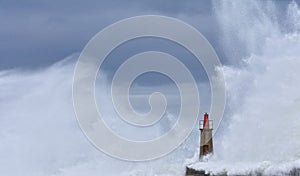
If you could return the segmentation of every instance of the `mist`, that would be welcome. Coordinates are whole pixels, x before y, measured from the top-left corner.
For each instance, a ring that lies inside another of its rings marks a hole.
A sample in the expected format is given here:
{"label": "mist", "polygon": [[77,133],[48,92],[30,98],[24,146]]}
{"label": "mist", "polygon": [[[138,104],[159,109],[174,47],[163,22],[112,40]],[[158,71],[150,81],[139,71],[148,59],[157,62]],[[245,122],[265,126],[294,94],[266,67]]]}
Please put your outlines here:
{"label": "mist", "polygon": [[[216,173],[226,170],[230,174],[247,174],[256,169],[265,174],[272,174],[289,172],[292,168],[300,166],[300,94],[299,90],[300,84],[300,11],[296,2],[292,1],[283,10],[278,8],[275,1],[228,2],[224,1],[213,1],[214,17],[218,23],[220,43],[228,61],[223,67],[226,79],[227,103],[223,121],[214,138],[215,150],[214,155],[209,162],[197,163],[199,139],[199,133],[197,125],[191,134],[183,144],[177,149],[163,158],[152,161],[138,163],[118,160],[110,157],[95,148],[84,135],[75,118],[72,100],[72,78],[78,54],[73,54],[49,66],[33,69],[13,69],[0,71],[0,174],[5,175],[59,175],[63,176],[76,175],[184,175],[186,163],[193,163],[195,168],[204,169]],[[106,72],[101,72],[98,78],[96,87],[98,102],[98,106],[104,110],[106,123],[117,133],[135,139],[148,139],[157,137],[169,130],[176,121],[179,106],[178,93],[175,85],[158,85],[146,88],[139,85],[133,86],[133,94],[131,98],[134,107],[144,113],[149,108],[147,102],[150,92],[159,90],[165,94],[169,104],[167,111],[162,121],[151,128],[143,129],[125,126],[124,122],[120,121],[112,106],[109,91],[110,86]],[[208,82],[199,82],[198,86],[203,102],[200,112],[208,111],[210,103],[210,92]]]}

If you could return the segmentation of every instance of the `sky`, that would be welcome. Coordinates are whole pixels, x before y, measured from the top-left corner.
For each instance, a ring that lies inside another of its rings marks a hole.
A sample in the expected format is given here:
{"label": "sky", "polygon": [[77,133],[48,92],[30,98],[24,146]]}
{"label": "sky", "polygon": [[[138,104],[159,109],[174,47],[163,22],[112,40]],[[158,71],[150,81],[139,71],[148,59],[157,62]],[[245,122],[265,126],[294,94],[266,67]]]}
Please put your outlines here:
{"label": "sky", "polygon": [[[185,2],[179,1],[141,1],[137,0],[129,1],[98,1],[94,0],[90,1],[73,1],[69,0],[65,1],[48,1],[30,0],[26,1],[0,0],[0,44],[1,62],[0,69],[7,69],[19,67],[26,68],[39,67],[48,65],[60,60],[74,53],[80,52],[88,41],[98,32],[105,27],[119,20],[138,15],[155,14],[169,16],[181,19],[195,27],[203,33],[213,45],[217,45],[217,35],[213,35],[217,31],[217,27],[212,16],[212,4],[208,2],[193,0]],[[157,46],[146,41],[145,45]],[[140,45],[136,44],[133,48]],[[108,68],[113,67],[111,64]]]}
{"label": "sky", "polygon": [[[0,0],[0,51],[1,55],[0,60],[0,70],[6,69],[19,68],[27,69],[45,67],[63,59],[75,53],[80,53],[89,40],[96,34],[107,26],[125,18],[141,15],[154,14],[167,16],[177,18],[191,25],[200,31],[209,41],[216,51],[223,65],[240,65],[239,61],[232,60],[230,55],[226,53],[221,33],[221,30],[213,11],[214,7],[212,1],[200,1],[196,0],[182,1],[177,0],[155,1],[138,0],[126,1],[119,0],[113,1],[103,1],[92,0],[88,1],[72,0],[61,1],[31,0],[22,1],[8,0]],[[176,44],[169,41],[151,38],[145,39],[139,40],[137,39],[122,45],[106,59],[103,69],[107,72],[109,77],[113,76],[114,71],[118,68],[119,64],[131,56],[140,52],[152,50],[166,52],[178,57],[189,69],[195,75],[201,75],[195,78],[197,82],[207,81],[203,68],[189,52],[184,50]],[[280,11],[284,11],[288,2],[284,1],[280,1],[276,3]],[[240,58],[244,56],[243,50],[235,51],[239,56],[234,58]],[[150,83],[155,84],[155,81]]]}
{"label": "sky", "polygon": [[[95,34],[108,25],[122,19],[138,15],[154,14],[174,17],[182,20],[197,28],[209,41],[213,46],[218,54],[223,64],[232,64],[226,56],[220,46],[222,39],[218,34],[220,31],[213,13],[213,6],[211,1],[200,1],[196,0],[182,1],[177,0],[155,1],[138,0],[126,1],[119,0],[111,1],[103,1],[92,0],[88,1],[72,0],[59,1],[33,0],[20,1],[12,0],[0,0],[0,44],[1,62],[0,69],[7,69],[19,67],[31,68],[32,67],[39,67],[51,64],[64,58],[74,53],[81,51],[85,45]],[[275,3],[280,6],[284,6],[287,4],[286,0]]]}

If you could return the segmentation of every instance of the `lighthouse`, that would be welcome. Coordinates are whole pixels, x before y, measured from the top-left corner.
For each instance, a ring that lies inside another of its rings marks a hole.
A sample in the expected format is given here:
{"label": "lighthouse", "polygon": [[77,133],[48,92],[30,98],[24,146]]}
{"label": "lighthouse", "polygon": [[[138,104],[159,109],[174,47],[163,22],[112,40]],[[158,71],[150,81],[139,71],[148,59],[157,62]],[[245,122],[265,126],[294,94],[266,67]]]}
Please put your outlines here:
{"label": "lighthouse", "polygon": [[204,118],[202,121],[201,119],[199,124],[200,130],[200,150],[199,159],[201,160],[205,155],[213,153],[213,140],[212,135],[213,125],[212,120],[209,120],[209,116],[208,113],[206,113],[204,114]]}

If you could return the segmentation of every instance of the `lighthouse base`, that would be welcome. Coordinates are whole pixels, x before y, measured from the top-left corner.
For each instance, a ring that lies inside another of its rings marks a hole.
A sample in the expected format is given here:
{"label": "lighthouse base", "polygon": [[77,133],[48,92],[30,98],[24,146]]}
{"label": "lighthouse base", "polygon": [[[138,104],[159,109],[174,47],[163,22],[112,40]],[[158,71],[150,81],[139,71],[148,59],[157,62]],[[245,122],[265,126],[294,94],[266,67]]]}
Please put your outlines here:
{"label": "lighthouse base", "polygon": [[[189,176],[213,176],[209,173],[206,174],[205,170],[199,170],[199,171],[192,168],[186,167],[186,174],[184,175]],[[212,175],[215,176],[227,176],[227,174],[225,173],[220,173],[222,174]]]}
{"label": "lighthouse base", "polygon": [[[197,170],[188,166],[187,165],[185,175],[188,176],[228,176],[227,172],[215,174],[208,173],[207,171],[203,170]],[[288,176],[300,176],[300,168],[294,168],[289,171],[284,173],[282,172],[278,172],[277,174],[274,175]],[[258,171],[253,171],[248,174],[237,174],[235,175],[242,176],[259,176],[263,175],[268,176],[268,174],[265,174]],[[273,174],[269,176],[273,176],[274,174]]]}

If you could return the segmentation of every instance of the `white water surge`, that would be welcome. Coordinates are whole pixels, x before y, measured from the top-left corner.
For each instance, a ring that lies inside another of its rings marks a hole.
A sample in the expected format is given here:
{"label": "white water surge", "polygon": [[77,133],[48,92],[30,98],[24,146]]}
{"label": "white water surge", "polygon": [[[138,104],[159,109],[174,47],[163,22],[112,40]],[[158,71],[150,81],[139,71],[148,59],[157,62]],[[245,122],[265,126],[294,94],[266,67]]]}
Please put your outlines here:
{"label": "white water surge", "polygon": [[[226,171],[230,174],[246,174],[256,170],[266,174],[275,174],[288,172],[295,167],[300,167],[300,42],[300,11],[296,3],[290,3],[285,11],[281,13],[281,20],[278,19],[278,10],[271,1],[263,2],[258,1],[238,2],[217,1],[214,5],[215,15],[219,22],[219,26],[222,33],[220,39],[223,43],[225,53],[230,60],[228,66],[224,66],[228,94],[228,103],[224,120],[214,140],[215,144],[215,154],[208,163],[195,163],[196,159],[188,162],[194,162],[193,168],[204,169],[216,173]],[[75,119],[71,96],[71,84],[74,66],[74,60],[67,59],[44,69],[34,71],[20,70],[0,71],[0,173],[7,176],[18,175],[59,175],[63,176],[86,175],[90,176],[99,175],[183,175],[185,171],[185,159],[197,155],[198,141],[198,132],[196,128],[184,144],[168,156],[154,161],[136,163],[117,160],[109,157],[95,149],[84,136]],[[170,128],[166,122],[153,129],[152,133],[160,134]],[[107,85],[99,85],[100,96],[106,97],[105,90]],[[165,116],[171,123],[174,119],[171,113]],[[105,113],[115,115],[110,111],[111,107],[107,107]],[[118,125],[111,128],[118,129]]]}
{"label": "white water surge", "polygon": [[300,35],[299,31],[300,17],[300,12],[297,4],[293,2],[289,4],[283,17],[285,26],[280,26],[280,22],[276,20],[276,10],[274,4],[253,1],[253,3],[248,4],[240,2],[224,2],[217,5],[216,10],[217,15],[224,30],[223,29],[224,42],[233,58],[240,51],[233,51],[239,49],[236,43],[242,43],[240,48],[249,55],[242,60],[241,66],[237,67],[229,66],[224,68],[227,81],[227,88],[229,93],[228,110],[224,122],[222,133],[216,140],[215,151],[215,155],[208,163],[197,163],[193,167],[199,169],[204,169],[213,173],[218,173],[226,171],[230,174],[248,174],[257,172],[269,175],[269,174],[278,175],[288,173],[294,168],[300,167],[300,59]]}

